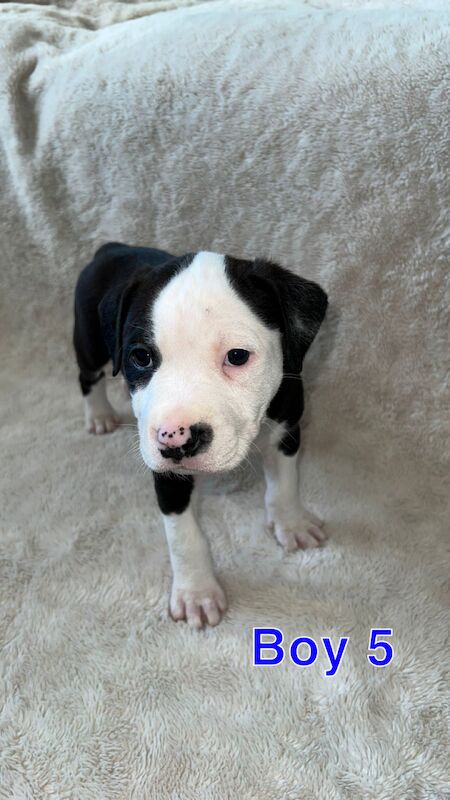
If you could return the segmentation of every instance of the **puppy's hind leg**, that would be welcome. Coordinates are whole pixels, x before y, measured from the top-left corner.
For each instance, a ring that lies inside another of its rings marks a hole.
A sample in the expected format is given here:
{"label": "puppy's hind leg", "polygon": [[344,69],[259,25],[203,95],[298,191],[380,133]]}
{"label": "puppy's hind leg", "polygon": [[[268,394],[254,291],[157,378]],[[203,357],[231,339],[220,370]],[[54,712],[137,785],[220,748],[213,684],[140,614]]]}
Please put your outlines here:
{"label": "puppy's hind leg", "polygon": [[[106,379],[102,370],[98,375],[90,373],[89,384],[89,393],[84,395],[85,405],[85,420],[86,428],[89,433],[102,434],[113,432],[120,423],[121,419],[109,402],[106,393]],[[80,382],[83,388],[84,382],[80,372]]]}
{"label": "puppy's hind leg", "polygon": [[75,310],[74,345],[79,371],[79,382],[85,405],[85,422],[88,433],[101,434],[113,432],[120,422],[120,418],[109,402],[106,393],[106,381],[103,369],[109,359],[109,354],[103,341],[96,307],[92,307],[87,303],[79,303],[77,298]]}

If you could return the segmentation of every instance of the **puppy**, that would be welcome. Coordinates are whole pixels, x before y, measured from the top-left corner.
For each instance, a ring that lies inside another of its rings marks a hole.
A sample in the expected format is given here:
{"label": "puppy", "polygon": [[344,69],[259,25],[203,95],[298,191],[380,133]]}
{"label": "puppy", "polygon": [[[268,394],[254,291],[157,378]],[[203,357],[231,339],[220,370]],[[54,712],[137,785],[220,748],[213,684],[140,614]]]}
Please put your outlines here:
{"label": "puppy", "polygon": [[207,251],[176,257],[159,250],[112,243],[102,246],[80,276],[76,287],[74,342],[88,430],[97,434],[112,432],[121,421],[107,399],[103,367],[111,359],[113,376],[122,371],[129,388],[133,411],[137,419],[141,456],[153,473],[157,499],[164,523],[173,573],[170,612],[174,620],[185,620],[194,627],[218,624],[226,607],[226,597],[214,574],[209,548],[191,509],[195,476],[231,469],[244,460],[257,436],[265,440],[263,463],[266,481],[265,501],[267,520],[279,543],[288,550],[318,546],[325,537],[319,520],[304,510],[299,499],[297,457],[300,444],[300,420],[303,410],[302,363],[326,313],[327,295],[316,283],[310,282],[271,262],[243,260]]}

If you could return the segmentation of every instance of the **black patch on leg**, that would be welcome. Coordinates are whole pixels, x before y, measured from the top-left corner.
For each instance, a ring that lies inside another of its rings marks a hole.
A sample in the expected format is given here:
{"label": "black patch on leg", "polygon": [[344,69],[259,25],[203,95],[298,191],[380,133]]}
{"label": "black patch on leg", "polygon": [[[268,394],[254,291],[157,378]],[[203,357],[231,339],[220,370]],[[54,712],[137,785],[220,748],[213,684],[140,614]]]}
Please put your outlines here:
{"label": "black patch on leg", "polygon": [[279,423],[285,423],[288,428],[295,426],[299,421],[303,413],[304,407],[304,397],[303,384],[300,377],[284,377],[276,393],[271,402],[267,411],[267,416],[271,419]]}
{"label": "black patch on leg", "polygon": [[87,396],[90,392],[92,387],[102,379],[106,375],[102,369],[99,374],[84,371],[80,371],[79,376],[79,381],[82,393],[83,396]]}
{"label": "black patch on leg", "polygon": [[293,427],[288,429],[282,437],[278,445],[278,449],[287,456],[295,456],[299,450],[301,439],[300,427],[298,423]]}
{"label": "black patch on leg", "polygon": [[286,455],[291,456],[295,455],[299,450],[301,439],[301,435],[299,422],[304,410],[304,395],[303,386],[301,378],[292,378],[284,377],[278,390],[271,402],[266,415],[271,419],[285,426],[285,432],[278,444],[278,449]]}
{"label": "black patch on leg", "polygon": [[181,476],[174,473],[161,473],[153,472],[154,482],[159,507],[161,512],[166,515],[174,513],[179,514],[183,513],[189,504],[194,484],[194,480],[193,476]]}

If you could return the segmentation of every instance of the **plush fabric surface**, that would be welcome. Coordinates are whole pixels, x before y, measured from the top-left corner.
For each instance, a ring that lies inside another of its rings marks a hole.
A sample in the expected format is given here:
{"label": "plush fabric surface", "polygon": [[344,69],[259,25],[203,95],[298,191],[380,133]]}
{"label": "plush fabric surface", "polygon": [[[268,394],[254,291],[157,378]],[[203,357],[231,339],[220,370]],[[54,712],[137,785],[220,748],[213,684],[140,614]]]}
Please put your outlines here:
{"label": "plush fabric surface", "polygon": [[[448,265],[444,251],[448,208],[445,4],[420,3],[242,2],[79,2],[3,5],[0,10],[0,167],[1,317],[0,798],[91,800],[195,798],[442,799],[448,796],[446,658],[448,623],[448,373]],[[331,311],[305,366],[307,396],[300,488],[306,505],[325,519],[330,540],[323,550],[286,555],[264,532],[263,489],[259,471],[223,481],[223,493],[204,495],[200,522],[207,533],[231,607],[220,627],[197,633],[167,619],[170,567],[150,475],[140,466],[133,427],[101,439],[86,435],[70,340],[72,292],[77,273],[97,246],[110,239],[154,245],[177,252],[206,248],[247,256],[266,255],[322,283],[329,293]],[[305,669],[286,661],[277,668],[252,668],[252,626],[279,626],[288,640],[306,634],[319,641],[319,662]],[[367,651],[371,627],[393,627],[394,660],[382,670],[368,664]],[[328,678],[320,636],[351,637],[338,674]]]}

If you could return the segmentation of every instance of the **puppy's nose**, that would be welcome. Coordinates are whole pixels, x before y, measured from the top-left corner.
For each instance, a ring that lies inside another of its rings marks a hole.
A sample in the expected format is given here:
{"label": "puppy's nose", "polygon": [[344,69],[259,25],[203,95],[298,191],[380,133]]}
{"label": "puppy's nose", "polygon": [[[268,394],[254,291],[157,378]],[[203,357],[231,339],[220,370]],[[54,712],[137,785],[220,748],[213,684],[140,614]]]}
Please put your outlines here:
{"label": "puppy's nose", "polygon": [[161,426],[157,432],[157,439],[159,443],[169,448],[174,448],[181,447],[186,444],[191,437],[191,433],[190,426],[176,421],[168,421]]}
{"label": "puppy's nose", "polygon": [[160,427],[157,433],[157,439],[161,456],[179,463],[183,459],[196,455],[206,450],[212,441],[213,437],[213,430],[207,423],[198,423],[188,426],[184,424],[176,423],[178,424],[166,424]]}

